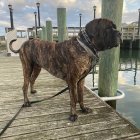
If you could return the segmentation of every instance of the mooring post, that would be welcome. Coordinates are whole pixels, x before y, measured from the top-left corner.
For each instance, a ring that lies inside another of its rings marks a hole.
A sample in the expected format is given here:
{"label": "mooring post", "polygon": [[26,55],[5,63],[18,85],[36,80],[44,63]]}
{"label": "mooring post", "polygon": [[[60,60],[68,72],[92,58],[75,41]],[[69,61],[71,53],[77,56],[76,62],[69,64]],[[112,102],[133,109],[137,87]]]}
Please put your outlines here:
{"label": "mooring post", "polygon": [[47,40],[52,42],[53,40],[52,27],[52,21],[48,20],[46,22],[46,28],[47,36]]}
{"label": "mooring post", "polygon": [[62,42],[62,41],[66,40],[67,36],[66,35],[66,8],[57,8],[57,16],[58,30],[58,42]]}
{"label": "mooring post", "polygon": [[134,40],[130,39],[130,49],[132,49],[133,41]]}
{"label": "mooring post", "polygon": [[43,40],[47,40],[47,36],[46,27],[43,26],[42,29],[42,38]]}
{"label": "mooring post", "polygon": [[36,38],[36,32],[37,31],[33,30],[33,38]]}
{"label": "mooring post", "polygon": [[[116,94],[118,78],[118,71],[119,61],[120,47],[116,47],[118,48],[112,48],[111,50],[107,50],[103,52],[100,53],[100,57],[101,57],[99,64],[99,90],[98,92],[99,96],[115,96]],[[111,20],[117,25],[117,29],[120,30],[121,30],[121,24],[122,14],[123,4],[123,0],[102,0],[102,18],[106,18]],[[112,101],[108,102],[112,107],[116,108],[116,102]]]}
{"label": "mooring post", "polygon": [[140,7],[138,10],[139,14],[138,25],[138,47],[140,50]]}
{"label": "mooring post", "polygon": [[42,30],[39,30],[38,32],[38,36],[41,40],[43,36],[42,37],[43,33],[42,35]]}

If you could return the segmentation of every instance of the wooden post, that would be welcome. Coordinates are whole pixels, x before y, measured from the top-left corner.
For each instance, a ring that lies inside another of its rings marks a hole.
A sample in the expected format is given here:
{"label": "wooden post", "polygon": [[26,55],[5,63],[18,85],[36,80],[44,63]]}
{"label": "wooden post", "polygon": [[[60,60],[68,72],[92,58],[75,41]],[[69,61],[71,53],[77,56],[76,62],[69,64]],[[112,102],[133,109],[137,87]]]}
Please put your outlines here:
{"label": "wooden post", "polygon": [[36,32],[37,31],[33,30],[33,38],[36,38]]}
{"label": "wooden post", "polygon": [[139,31],[138,43],[138,49],[140,49],[140,33]]}
{"label": "wooden post", "polygon": [[138,25],[138,49],[140,49],[140,7],[138,10],[139,14]]}
{"label": "wooden post", "polygon": [[39,30],[38,33],[39,38],[42,39],[43,39],[43,31],[41,30]]}
{"label": "wooden post", "polygon": [[41,40],[41,30],[39,30],[38,32],[38,36]]}
{"label": "wooden post", "polygon": [[132,49],[133,40],[131,38],[130,41],[130,49]]}
{"label": "wooden post", "polygon": [[62,41],[66,40],[66,8],[57,8],[57,15],[58,29],[58,42],[62,42]]}
{"label": "wooden post", "polygon": [[46,22],[46,28],[47,36],[47,40],[52,42],[53,41],[52,28],[52,21],[48,20]]}
{"label": "wooden post", "polygon": [[[138,40],[138,47],[140,49],[140,39]],[[140,37],[139,37],[140,38]]]}
{"label": "wooden post", "polygon": [[47,36],[46,27],[43,26],[42,29],[42,38],[43,40],[47,40]]}
{"label": "wooden post", "polygon": [[[99,64],[99,96],[115,96],[116,94],[118,78],[118,71],[119,61],[120,47],[116,47],[118,48],[112,48],[111,50],[107,50],[103,52],[100,53],[100,57],[101,57]],[[102,18],[106,18],[111,20],[117,25],[117,29],[120,30],[121,28],[122,11],[123,7],[123,0],[102,0]],[[112,101],[108,102],[112,107],[116,108],[116,102]]]}

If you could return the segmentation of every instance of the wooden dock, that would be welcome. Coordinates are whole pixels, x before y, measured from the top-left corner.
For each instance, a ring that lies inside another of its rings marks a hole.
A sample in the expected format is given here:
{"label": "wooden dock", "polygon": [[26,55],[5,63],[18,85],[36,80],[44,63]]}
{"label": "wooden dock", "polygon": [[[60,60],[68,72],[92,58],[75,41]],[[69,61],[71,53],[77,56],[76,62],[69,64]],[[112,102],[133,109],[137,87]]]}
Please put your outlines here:
{"label": "wooden dock", "polygon": [[[79,140],[108,140],[112,139],[133,140],[140,140],[140,131],[117,113],[110,107],[102,101],[97,97],[92,95],[86,88],[84,97],[86,105],[93,109],[93,112],[87,115],[80,112],[79,104],[77,107],[79,117],[77,121],[72,123],[68,120],[70,108],[69,96],[68,91],[59,96],[50,100],[32,105],[32,107],[26,108],[23,109],[18,116],[11,125],[6,131],[0,138],[2,140],[34,140],[41,139],[46,140],[50,139]],[[23,99],[21,87],[23,82],[22,69],[20,61],[18,57],[0,57],[0,131],[2,131],[4,127],[7,123],[14,115],[23,103]],[[66,87],[65,83],[59,79],[57,79],[46,72],[43,69],[36,82],[36,88],[38,92],[34,95],[29,94],[30,101],[41,99],[45,97],[49,97],[53,95],[62,89]]]}

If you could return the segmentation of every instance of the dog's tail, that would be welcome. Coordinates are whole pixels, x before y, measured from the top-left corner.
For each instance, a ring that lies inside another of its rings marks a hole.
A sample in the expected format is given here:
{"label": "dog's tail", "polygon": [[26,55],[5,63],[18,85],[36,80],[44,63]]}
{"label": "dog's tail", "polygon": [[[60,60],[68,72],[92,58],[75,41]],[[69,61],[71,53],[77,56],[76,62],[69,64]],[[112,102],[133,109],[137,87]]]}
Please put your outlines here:
{"label": "dog's tail", "polygon": [[12,40],[11,40],[9,44],[9,48],[12,52],[17,53],[19,53],[20,48],[19,50],[14,50],[12,46],[12,43],[16,41],[18,39],[14,39]]}

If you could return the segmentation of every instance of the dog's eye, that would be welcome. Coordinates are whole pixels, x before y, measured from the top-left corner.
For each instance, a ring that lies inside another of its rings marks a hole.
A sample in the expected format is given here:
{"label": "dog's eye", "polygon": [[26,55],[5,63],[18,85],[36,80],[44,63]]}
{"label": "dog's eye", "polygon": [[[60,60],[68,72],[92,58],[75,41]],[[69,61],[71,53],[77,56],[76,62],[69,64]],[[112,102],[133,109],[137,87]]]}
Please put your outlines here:
{"label": "dog's eye", "polygon": [[116,29],[117,29],[116,25],[114,24],[113,23],[113,28]]}
{"label": "dog's eye", "polygon": [[115,28],[110,26],[110,27],[105,28],[108,30],[116,31],[115,30],[117,29]]}
{"label": "dog's eye", "polygon": [[106,30],[107,32],[112,30],[112,27],[107,27]]}
{"label": "dog's eye", "polygon": [[109,30],[112,29],[112,28],[113,27],[109,26],[105,29]]}
{"label": "dog's eye", "polygon": [[114,24],[110,25],[108,25],[106,29],[107,29],[110,30],[108,29],[112,30],[116,30],[116,25]]}
{"label": "dog's eye", "polygon": [[115,28],[112,29],[115,31],[117,31],[117,29]]}

